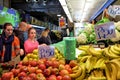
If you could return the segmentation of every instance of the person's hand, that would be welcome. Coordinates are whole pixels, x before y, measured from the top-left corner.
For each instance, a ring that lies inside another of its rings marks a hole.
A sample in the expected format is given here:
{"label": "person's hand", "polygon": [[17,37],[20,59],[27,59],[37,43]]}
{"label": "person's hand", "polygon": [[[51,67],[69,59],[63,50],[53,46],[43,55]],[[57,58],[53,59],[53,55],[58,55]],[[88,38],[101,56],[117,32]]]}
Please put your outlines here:
{"label": "person's hand", "polygon": [[48,45],[44,43],[40,45],[46,46]]}
{"label": "person's hand", "polygon": [[24,50],[22,49],[20,49],[20,56],[24,55]]}

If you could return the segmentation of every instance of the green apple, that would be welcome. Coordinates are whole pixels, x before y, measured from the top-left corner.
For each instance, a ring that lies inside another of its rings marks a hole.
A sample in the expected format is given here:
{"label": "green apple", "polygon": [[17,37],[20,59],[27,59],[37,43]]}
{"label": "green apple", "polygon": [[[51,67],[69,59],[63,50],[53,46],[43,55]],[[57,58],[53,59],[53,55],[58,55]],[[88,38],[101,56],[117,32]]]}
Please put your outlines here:
{"label": "green apple", "polygon": [[34,53],[32,57],[35,59],[39,58],[37,57],[39,56],[35,54]]}
{"label": "green apple", "polygon": [[33,59],[34,58],[29,58],[29,61],[32,61]]}
{"label": "green apple", "polygon": [[31,58],[32,54],[31,56],[32,53],[30,53],[26,55],[28,58]]}
{"label": "green apple", "polygon": [[33,51],[34,52],[32,53],[37,55],[38,53],[38,49],[34,49]]}

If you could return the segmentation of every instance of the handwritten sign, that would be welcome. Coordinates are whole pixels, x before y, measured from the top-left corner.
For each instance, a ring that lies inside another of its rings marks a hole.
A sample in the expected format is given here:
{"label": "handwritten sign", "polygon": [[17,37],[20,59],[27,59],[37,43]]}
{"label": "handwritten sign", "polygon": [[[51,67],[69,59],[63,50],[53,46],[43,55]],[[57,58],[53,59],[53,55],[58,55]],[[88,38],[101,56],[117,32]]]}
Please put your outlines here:
{"label": "handwritten sign", "polygon": [[54,56],[54,46],[41,45],[38,46],[39,57],[42,58],[49,58]]}
{"label": "handwritten sign", "polygon": [[111,17],[115,18],[116,16],[116,14],[112,6],[109,6],[107,14],[108,13]]}
{"label": "handwritten sign", "polygon": [[98,25],[95,26],[96,40],[104,40],[112,38],[116,37],[115,36],[115,29],[114,22],[109,22],[104,24]]}
{"label": "handwritten sign", "polygon": [[116,15],[120,15],[120,5],[113,5],[114,12]]}
{"label": "handwritten sign", "polygon": [[114,6],[109,6],[108,10],[108,14],[114,18],[117,16],[115,15],[120,15],[120,5],[112,5]]}

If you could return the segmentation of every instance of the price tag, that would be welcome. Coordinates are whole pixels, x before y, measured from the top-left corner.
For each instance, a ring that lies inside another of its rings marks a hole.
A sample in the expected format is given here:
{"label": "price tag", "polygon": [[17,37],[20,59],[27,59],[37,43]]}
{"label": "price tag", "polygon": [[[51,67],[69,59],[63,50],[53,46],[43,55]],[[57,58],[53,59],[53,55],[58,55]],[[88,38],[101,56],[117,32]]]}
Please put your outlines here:
{"label": "price tag", "polygon": [[120,5],[112,5],[114,6],[109,6],[107,14],[108,13],[111,17],[115,18],[117,16],[115,15],[120,15]]}
{"label": "price tag", "polygon": [[120,15],[120,5],[113,5],[113,9],[115,14],[118,15]]}
{"label": "price tag", "polygon": [[116,16],[116,14],[112,6],[109,6],[107,14],[109,14],[111,17],[115,18]]}
{"label": "price tag", "polygon": [[54,46],[41,45],[38,46],[39,57],[42,58],[49,58],[54,56]]}
{"label": "price tag", "polygon": [[95,30],[96,36],[96,40],[104,40],[112,38],[116,37],[115,36],[115,29],[114,22],[110,22],[103,24],[99,25],[95,25]]}

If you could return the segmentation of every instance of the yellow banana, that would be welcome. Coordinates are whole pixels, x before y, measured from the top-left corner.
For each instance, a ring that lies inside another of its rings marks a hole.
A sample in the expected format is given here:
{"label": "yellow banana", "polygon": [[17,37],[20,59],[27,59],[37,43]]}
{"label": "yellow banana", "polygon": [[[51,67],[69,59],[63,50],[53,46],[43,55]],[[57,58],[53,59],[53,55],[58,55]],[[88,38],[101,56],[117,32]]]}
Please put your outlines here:
{"label": "yellow banana", "polygon": [[98,70],[93,70],[94,76],[95,77],[99,77],[99,75]]}
{"label": "yellow banana", "polygon": [[74,80],[83,80],[84,79],[86,75],[86,71],[85,64],[81,64],[81,67],[82,71],[81,75],[77,78]]}
{"label": "yellow banana", "polygon": [[117,76],[117,80],[120,80],[120,67],[118,70]]}
{"label": "yellow banana", "polygon": [[78,49],[84,51],[88,54],[89,54],[88,49],[89,49],[89,45],[85,46],[79,46]]}
{"label": "yellow banana", "polygon": [[83,51],[78,55],[78,57],[82,57],[88,55],[87,52]]}
{"label": "yellow banana", "polygon": [[106,56],[110,58],[118,58],[120,57],[111,52],[110,47],[108,47],[104,49],[105,53],[105,57]]}
{"label": "yellow banana", "polygon": [[111,51],[111,50],[110,48],[109,52],[111,56],[115,58],[119,58],[120,56],[118,55],[117,55]]}
{"label": "yellow banana", "polygon": [[92,65],[95,65],[98,59],[97,57],[91,56],[87,59],[86,63],[86,67],[88,74],[92,69],[93,71],[94,66]]}
{"label": "yellow banana", "polygon": [[88,74],[90,72],[91,68],[91,60],[92,56],[88,57],[88,58],[85,64],[87,66],[85,66],[87,70]]}
{"label": "yellow banana", "polygon": [[107,80],[112,80],[111,75],[111,67],[108,63],[104,64],[106,65],[105,70],[105,72]]}
{"label": "yellow banana", "polygon": [[[117,55],[120,55],[120,51],[119,51],[118,52],[118,46],[117,48],[114,44],[113,47],[112,45],[110,49],[111,51],[111,52]],[[119,49],[120,50],[120,47]]]}
{"label": "yellow banana", "polygon": [[112,63],[110,63],[112,68],[112,73],[111,71],[112,75],[111,76],[112,80],[117,80],[117,75],[118,71],[116,65],[115,65]]}
{"label": "yellow banana", "polygon": [[96,51],[98,50],[94,50],[96,49],[92,46],[90,46],[88,50],[93,56],[100,56],[102,52],[102,50],[100,51],[101,50]]}
{"label": "yellow banana", "polygon": [[71,78],[76,78],[80,76],[82,72],[82,69],[79,65],[79,68],[76,73],[69,74]]}
{"label": "yellow banana", "polygon": [[97,70],[99,71],[99,77],[104,77],[104,69]]}
{"label": "yellow banana", "polygon": [[115,44],[114,47],[115,45],[114,49],[119,52],[120,52],[120,49],[119,44]]}
{"label": "yellow banana", "polygon": [[94,68],[99,68],[104,69],[105,65],[104,62],[107,61],[103,58],[100,58],[100,60],[99,58],[95,64]]}
{"label": "yellow banana", "polygon": [[117,79],[120,79],[120,63],[119,59],[115,59],[110,61],[109,62],[115,65],[117,69],[118,73],[117,74]]}
{"label": "yellow banana", "polygon": [[71,71],[78,70],[79,66],[77,65],[71,69],[73,70]]}
{"label": "yellow banana", "polygon": [[115,64],[115,65],[119,67],[117,68],[120,68],[120,58],[116,59],[112,59],[111,61],[108,62],[111,62]]}
{"label": "yellow banana", "polygon": [[88,46],[79,46],[78,48],[79,50],[88,51],[86,50],[90,47]]}
{"label": "yellow banana", "polygon": [[80,63],[82,62],[85,63],[90,56],[83,56],[82,58],[81,56]]}
{"label": "yellow banana", "polygon": [[88,79],[91,80],[107,80],[106,77],[94,77],[92,76]]}

